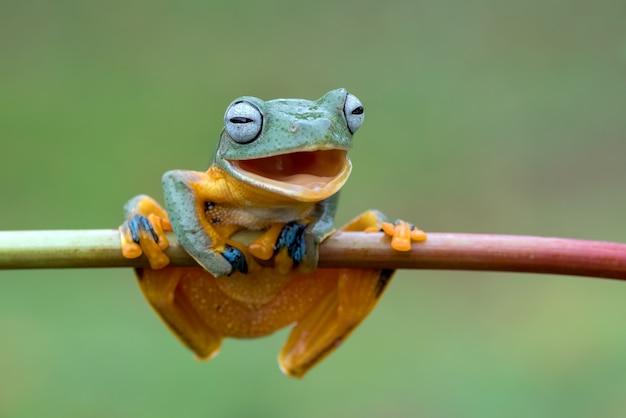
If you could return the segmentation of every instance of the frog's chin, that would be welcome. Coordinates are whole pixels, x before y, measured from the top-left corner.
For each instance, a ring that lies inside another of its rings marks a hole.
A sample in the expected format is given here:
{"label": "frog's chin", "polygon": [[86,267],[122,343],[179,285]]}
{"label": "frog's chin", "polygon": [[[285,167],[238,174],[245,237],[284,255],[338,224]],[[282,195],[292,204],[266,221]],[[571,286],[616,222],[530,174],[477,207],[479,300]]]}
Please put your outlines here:
{"label": "frog's chin", "polygon": [[254,159],[240,160],[227,160],[231,173],[239,179],[260,188],[290,197],[296,200],[308,202],[316,202],[327,198],[338,192],[346,181],[351,171],[351,163],[347,155],[347,151],[338,149],[302,151]]}

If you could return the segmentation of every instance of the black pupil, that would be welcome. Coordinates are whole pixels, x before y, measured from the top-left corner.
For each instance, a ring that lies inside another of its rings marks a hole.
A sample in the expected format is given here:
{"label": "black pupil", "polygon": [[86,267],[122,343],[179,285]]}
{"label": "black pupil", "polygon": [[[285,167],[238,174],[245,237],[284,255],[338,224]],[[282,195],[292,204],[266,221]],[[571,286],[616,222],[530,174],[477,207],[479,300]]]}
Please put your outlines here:
{"label": "black pupil", "polygon": [[363,114],[364,110],[362,106],[358,106],[358,107],[354,109],[350,114],[357,115]]}
{"label": "black pupil", "polygon": [[229,119],[230,123],[241,124],[253,122],[253,120],[249,118],[241,116],[237,116]]}

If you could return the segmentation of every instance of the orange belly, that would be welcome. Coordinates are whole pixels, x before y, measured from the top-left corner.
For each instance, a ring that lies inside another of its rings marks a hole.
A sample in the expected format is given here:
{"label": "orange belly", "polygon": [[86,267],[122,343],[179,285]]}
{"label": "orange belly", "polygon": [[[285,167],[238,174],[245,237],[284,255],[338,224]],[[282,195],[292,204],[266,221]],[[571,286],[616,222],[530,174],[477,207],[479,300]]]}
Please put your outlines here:
{"label": "orange belly", "polygon": [[323,297],[337,287],[338,277],[329,269],[319,269],[312,275],[293,273],[286,275],[275,274],[272,268],[261,268],[253,274],[243,274],[237,273],[217,279],[201,268],[177,268],[171,267],[159,271],[145,270],[139,282],[144,291],[152,287],[159,287],[163,280],[163,274],[171,277],[178,282],[173,295],[177,305],[189,313],[193,312],[204,324],[225,337],[248,338],[268,335],[297,321],[318,304]]}

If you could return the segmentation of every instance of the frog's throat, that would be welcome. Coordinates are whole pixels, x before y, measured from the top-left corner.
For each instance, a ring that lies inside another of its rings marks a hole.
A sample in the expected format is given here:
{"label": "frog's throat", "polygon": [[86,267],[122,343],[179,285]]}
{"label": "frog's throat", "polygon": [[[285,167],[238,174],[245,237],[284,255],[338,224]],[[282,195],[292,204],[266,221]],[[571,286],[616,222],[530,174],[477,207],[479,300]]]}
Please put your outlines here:
{"label": "frog's throat", "polygon": [[329,150],[302,151],[254,159],[238,160],[227,160],[226,162],[233,176],[257,187],[305,202],[316,202],[327,198],[338,192],[347,180],[351,171],[352,166],[345,150],[333,149]]}

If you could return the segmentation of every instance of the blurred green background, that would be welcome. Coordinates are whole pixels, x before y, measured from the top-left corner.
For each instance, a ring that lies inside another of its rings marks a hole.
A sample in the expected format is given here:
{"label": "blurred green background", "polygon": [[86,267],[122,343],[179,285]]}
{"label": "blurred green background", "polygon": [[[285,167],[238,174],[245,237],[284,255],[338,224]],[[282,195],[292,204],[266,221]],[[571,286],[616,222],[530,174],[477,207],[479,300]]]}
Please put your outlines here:
{"label": "blurred green background", "polygon": [[[343,194],[337,222],[341,223],[370,206],[413,221],[427,231],[525,234],[626,242],[626,3],[619,0],[443,1],[210,1],[53,1],[5,0],[0,3],[0,230],[110,228],[119,225],[125,200],[145,192],[161,200],[160,177],[169,168],[205,169],[211,160],[225,107],[237,96],[317,98],[332,88],[346,87],[363,101],[368,116],[351,153],[355,171]],[[227,416],[458,417],[620,417],[626,414],[626,284],[615,281],[541,275],[416,271],[400,271],[379,306],[347,343],[299,382],[281,375],[275,359],[287,333],[256,340],[227,340],[216,360],[199,364],[170,334],[145,303],[129,269],[84,270],[0,272],[0,416],[181,417]]]}

